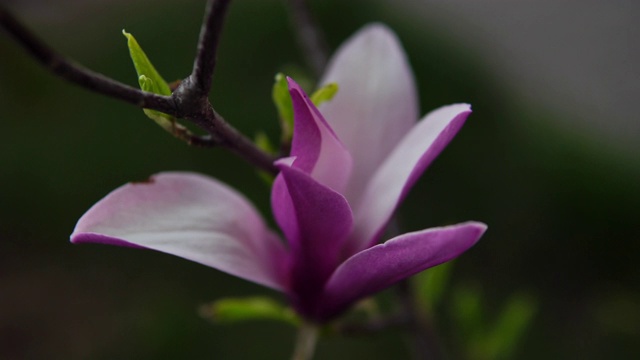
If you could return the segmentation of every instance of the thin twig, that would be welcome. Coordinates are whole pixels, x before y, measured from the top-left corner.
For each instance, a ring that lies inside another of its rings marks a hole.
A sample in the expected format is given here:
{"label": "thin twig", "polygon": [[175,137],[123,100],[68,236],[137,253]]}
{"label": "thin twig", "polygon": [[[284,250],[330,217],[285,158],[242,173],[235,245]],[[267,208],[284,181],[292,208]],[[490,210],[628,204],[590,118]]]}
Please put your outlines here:
{"label": "thin twig", "polygon": [[323,34],[313,18],[310,11],[306,0],[287,0],[290,8],[290,16],[296,31],[298,43],[303,52],[307,62],[316,76],[320,76],[323,72],[328,60],[328,48]]}
{"label": "thin twig", "polygon": [[208,100],[208,90],[211,85],[211,78],[215,64],[216,48],[222,23],[229,0],[210,1],[207,6],[207,12],[198,56],[194,63],[194,73],[182,82],[171,96],[162,96],[137,89],[90,70],[63,57],[46,44],[23,25],[4,7],[0,5],[0,26],[6,30],[10,36],[45,68],[60,77],[88,90],[108,96],[143,108],[156,110],[176,117],[189,120],[207,132],[208,136],[195,136],[181,137],[191,144],[204,147],[221,146],[229,149],[249,162],[265,171],[275,174],[277,170],[273,164],[274,158],[256,147],[254,143],[228,124],[213,108]]}
{"label": "thin twig", "polygon": [[225,18],[230,0],[210,0],[207,4],[205,15],[201,29],[197,51],[197,55],[195,59],[191,76],[193,85],[200,91],[200,95],[208,96],[211,86],[212,78],[216,63],[217,55],[217,50],[223,23]]}
{"label": "thin twig", "polygon": [[23,25],[6,9],[0,6],[0,25],[33,57],[43,66],[51,72],[68,81],[92,91],[145,108],[149,108],[167,113],[175,111],[173,100],[168,96],[162,96],[140,90],[106,77],[83,67],[61,56],[48,46]]}

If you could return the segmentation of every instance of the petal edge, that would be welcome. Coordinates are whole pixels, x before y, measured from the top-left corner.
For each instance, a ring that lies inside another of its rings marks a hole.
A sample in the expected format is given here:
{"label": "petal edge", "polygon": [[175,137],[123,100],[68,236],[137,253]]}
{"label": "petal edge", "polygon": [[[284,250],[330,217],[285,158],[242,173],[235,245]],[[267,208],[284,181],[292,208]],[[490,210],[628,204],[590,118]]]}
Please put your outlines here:
{"label": "petal edge", "polygon": [[364,27],[344,42],[336,51],[329,63],[320,84],[336,82],[340,89],[332,100],[320,106],[320,110],[353,157],[353,168],[351,177],[345,194],[350,203],[357,203],[361,197],[365,181],[369,179],[385,158],[417,121],[419,114],[418,98],[413,72],[399,39],[393,31],[383,24],[373,23]]}
{"label": "petal edge", "polygon": [[360,203],[353,205],[355,218],[354,231],[348,245],[352,248],[346,249],[346,253],[353,253],[373,245],[378,239],[394,211],[418,179],[426,169],[444,149],[462,127],[471,111],[470,104],[455,104],[442,107],[431,112],[418,122],[389,155],[367,184]]}
{"label": "petal edge", "polygon": [[323,316],[329,318],[341,312],[354,302],[360,299],[382,290],[401,280],[428,268],[435,266],[455,258],[475,244],[480,238],[487,228],[485,224],[477,222],[467,222],[456,225],[435,228],[404,234],[358,253],[348,259],[334,272],[325,289]]}

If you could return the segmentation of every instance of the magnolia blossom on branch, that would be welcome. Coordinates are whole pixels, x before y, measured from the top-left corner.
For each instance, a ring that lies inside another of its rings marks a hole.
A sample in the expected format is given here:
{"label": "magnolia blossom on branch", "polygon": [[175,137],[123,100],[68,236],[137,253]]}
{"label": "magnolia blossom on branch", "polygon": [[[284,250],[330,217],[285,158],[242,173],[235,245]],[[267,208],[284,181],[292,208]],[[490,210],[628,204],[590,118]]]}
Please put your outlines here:
{"label": "magnolia blossom on branch", "polygon": [[180,256],[286,293],[295,309],[305,318],[314,322],[325,322],[339,315],[356,301],[386,288],[416,273],[454,258],[476,243],[487,227],[476,221],[402,234],[379,244],[383,232],[394,212],[418,178],[460,129],[471,111],[468,104],[455,104],[432,111],[419,121],[416,91],[412,73],[402,49],[395,35],[383,25],[368,25],[342,45],[330,62],[322,82],[338,82],[340,90],[333,100],[317,109],[298,85],[289,78],[289,87],[294,109],[295,125],[290,157],[276,161],[279,172],[272,189],[272,211],[284,238],[267,228],[260,214],[239,192],[216,180],[199,174],[171,172],[154,175],[146,182],[128,184],[114,191],[96,204],[80,219],[71,237],[73,243],[102,243],[152,249]]}

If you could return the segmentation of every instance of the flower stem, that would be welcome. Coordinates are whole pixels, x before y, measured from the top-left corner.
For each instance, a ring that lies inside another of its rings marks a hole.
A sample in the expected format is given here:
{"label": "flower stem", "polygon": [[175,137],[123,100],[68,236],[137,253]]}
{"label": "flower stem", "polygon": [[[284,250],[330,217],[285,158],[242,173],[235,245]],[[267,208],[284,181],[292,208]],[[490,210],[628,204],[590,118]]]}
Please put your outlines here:
{"label": "flower stem", "polygon": [[298,330],[298,332],[294,352],[291,360],[311,360],[315,351],[315,347],[317,342],[319,331],[318,327],[316,325],[307,323],[302,323]]}

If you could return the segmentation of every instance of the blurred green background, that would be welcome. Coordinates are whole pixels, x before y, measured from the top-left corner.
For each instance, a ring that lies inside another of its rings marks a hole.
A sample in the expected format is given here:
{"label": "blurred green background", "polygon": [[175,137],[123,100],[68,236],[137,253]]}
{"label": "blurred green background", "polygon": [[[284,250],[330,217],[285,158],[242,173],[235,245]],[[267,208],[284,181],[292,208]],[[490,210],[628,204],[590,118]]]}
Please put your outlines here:
{"label": "blurred green background", "polygon": [[[512,357],[520,359],[626,359],[640,357],[640,225],[640,160],[634,147],[620,144],[565,120],[575,118],[574,109],[536,103],[512,86],[514,79],[490,66],[492,54],[462,41],[454,21],[426,21],[421,12],[386,1],[335,1],[313,1],[315,12],[332,48],[367,22],[382,21],[395,30],[405,47],[419,83],[422,112],[448,103],[471,102],[474,112],[467,125],[418,183],[401,209],[404,229],[411,230],[473,219],[489,223],[489,230],[479,244],[459,259],[453,268],[452,287],[471,289],[480,294],[486,317],[495,318],[513,293],[524,293],[537,301],[537,312]],[[191,149],[163,132],[137,108],[80,89],[55,78],[35,64],[4,33],[0,33],[0,118],[2,129],[0,154],[0,359],[203,359],[288,358],[295,334],[287,325],[260,322],[227,326],[213,325],[198,316],[197,306],[222,297],[261,294],[281,296],[261,287],[194,263],[159,253],[104,246],[72,246],[67,241],[77,219],[95,202],[119,185],[164,170],[186,170],[206,173],[240,189],[267,215],[269,192],[252,168],[224,150]],[[8,3],[20,17],[55,48],[88,67],[135,86],[136,78],[121,29],[133,33],[163,76],[170,81],[186,77],[192,65],[204,1],[40,1]],[[217,111],[249,137],[262,129],[277,139],[276,113],[269,96],[275,72],[303,67],[282,1],[236,0],[232,5],[223,36],[211,99]],[[407,336],[394,330],[366,337],[332,337],[320,340],[316,359],[383,359],[408,357]],[[455,291],[448,291],[435,315],[451,357],[457,358],[460,337],[450,336],[454,315],[448,305]]]}

